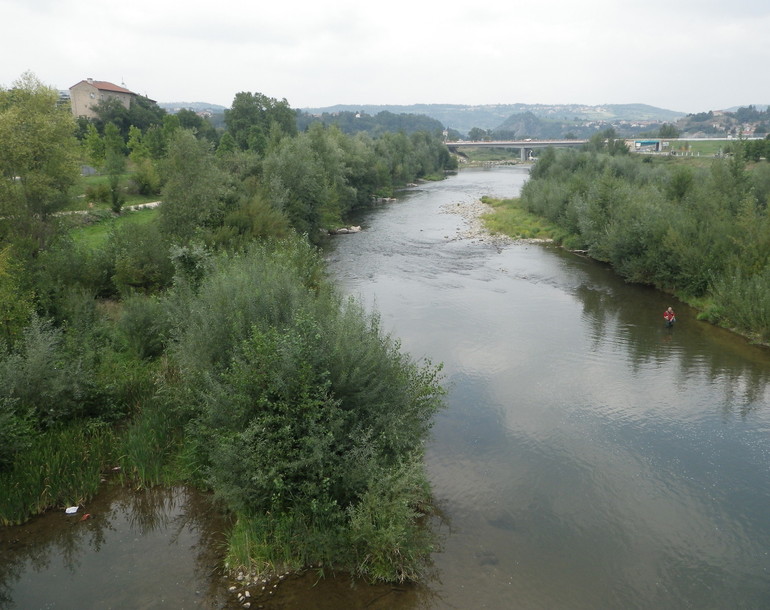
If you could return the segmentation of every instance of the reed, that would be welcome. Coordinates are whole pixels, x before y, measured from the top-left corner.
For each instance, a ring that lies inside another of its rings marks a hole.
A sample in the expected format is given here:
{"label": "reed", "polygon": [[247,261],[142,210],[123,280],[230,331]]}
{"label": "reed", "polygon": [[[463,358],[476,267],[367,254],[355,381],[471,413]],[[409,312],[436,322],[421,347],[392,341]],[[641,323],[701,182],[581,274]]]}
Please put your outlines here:
{"label": "reed", "polygon": [[107,425],[90,424],[50,430],[35,437],[28,447],[20,452],[12,465],[0,474],[0,525],[20,524],[34,515],[49,509],[82,504],[96,493],[102,477],[102,472],[112,463],[115,434]]}
{"label": "reed", "polygon": [[289,571],[297,571],[312,565],[334,565],[344,569],[351,555],[351,549],[347,541],[348,537],[339,525],[344,513],[340,510],[335,517],[325,523],[311,523],[313,516],[296,510],[292,513],[253,515],[240,514],[228,536],[225,563],[231,573],[244,572],[267,578]]}
{"label": "reed", "polygon": [[123,432],[118,442],[119,462],[123,479],[140,487],[174,482],[172,471],[175,459],[180,450],[182,425],[178,416],[158,400],[151,400],[146,403],[131,423]]}

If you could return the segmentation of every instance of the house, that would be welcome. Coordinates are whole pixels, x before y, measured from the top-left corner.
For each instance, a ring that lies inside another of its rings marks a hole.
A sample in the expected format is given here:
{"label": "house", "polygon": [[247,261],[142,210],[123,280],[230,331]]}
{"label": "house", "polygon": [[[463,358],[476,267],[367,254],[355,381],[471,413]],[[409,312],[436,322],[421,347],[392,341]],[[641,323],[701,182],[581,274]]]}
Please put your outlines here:
{"label": "house", "polygon": [[89,78],[74,85],[69,89],[72,112],[75,117],[96,118],[93,108],[101,102],[111,98],[119,100],[125,108],[129,108],[133,97],[137,95],[124,87],[105,81],[97,81]]}

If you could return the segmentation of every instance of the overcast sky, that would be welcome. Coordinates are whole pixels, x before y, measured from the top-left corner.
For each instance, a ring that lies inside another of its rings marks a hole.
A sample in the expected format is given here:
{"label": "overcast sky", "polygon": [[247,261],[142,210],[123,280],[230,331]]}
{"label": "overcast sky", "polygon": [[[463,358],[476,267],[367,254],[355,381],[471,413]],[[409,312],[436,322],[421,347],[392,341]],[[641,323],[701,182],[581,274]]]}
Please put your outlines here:
{"label": "overcast sky", "polygon": [[238,91],[260,92],[274,98],[286,98],[293,108],[354,104],[458,103],[462,104],[530,103],[559,104],[645,103],[675,111],[696,112],[770,102],[770,2],[766,0],[417,0],[312,2],[303,0],[192,0],[176,2],[161,0],[0,0],[0,86],[9,87],[27,70],[48,85],[64,90],[88,77],[120,84],[160,102],[202,101],[229,106]]}

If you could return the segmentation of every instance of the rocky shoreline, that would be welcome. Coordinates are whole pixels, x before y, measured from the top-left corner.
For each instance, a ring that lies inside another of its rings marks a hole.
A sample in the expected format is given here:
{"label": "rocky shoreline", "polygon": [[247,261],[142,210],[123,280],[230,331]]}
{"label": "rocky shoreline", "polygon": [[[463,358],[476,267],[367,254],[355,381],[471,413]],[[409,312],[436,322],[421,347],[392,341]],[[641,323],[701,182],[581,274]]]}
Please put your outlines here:
{"label": "rocky shoreline", "polygon": [[503,234],[492,233],[485,227],[482,216],[494,211],[494,207],[479,200],[474,201],[458,202],[441,206],[441,213],[460,215],[466,223],[465,229],[458,229],[454,239],[468,239],[493,246],[498,249],[516,243],[542,243],[552,241],[541,239],[516,239]]}
{"label": "rocky shoreline", "polygon": [[292,576],[288,572],[280,575],[261,578],[255,574],[246,574],[243,572],[239,572],[231,577],[235,581],[232,585],[228,587],[228,591],[243,608],[250,608],[254,605],[255,608],[264,608],[263,603],[268,602],[276,591],[278,587],[286,578]]}

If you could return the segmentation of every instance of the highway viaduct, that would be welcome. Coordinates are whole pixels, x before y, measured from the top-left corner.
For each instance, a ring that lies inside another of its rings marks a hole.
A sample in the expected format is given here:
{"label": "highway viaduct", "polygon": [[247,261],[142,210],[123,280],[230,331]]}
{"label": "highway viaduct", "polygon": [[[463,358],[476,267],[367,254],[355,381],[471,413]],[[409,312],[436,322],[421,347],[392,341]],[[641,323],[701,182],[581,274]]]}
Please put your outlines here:
{"label": "highway viaduct", "polygon": [[455,151],[460,148],[517,148],[522,152],[520,157],[522,161],[529,160],[533,150],[551,147],[579,147],[587,143],[589,140],[539,140],[526,139],[522,140],[492,141],[449,141],[445,142],[446,146],[451,150]]}

